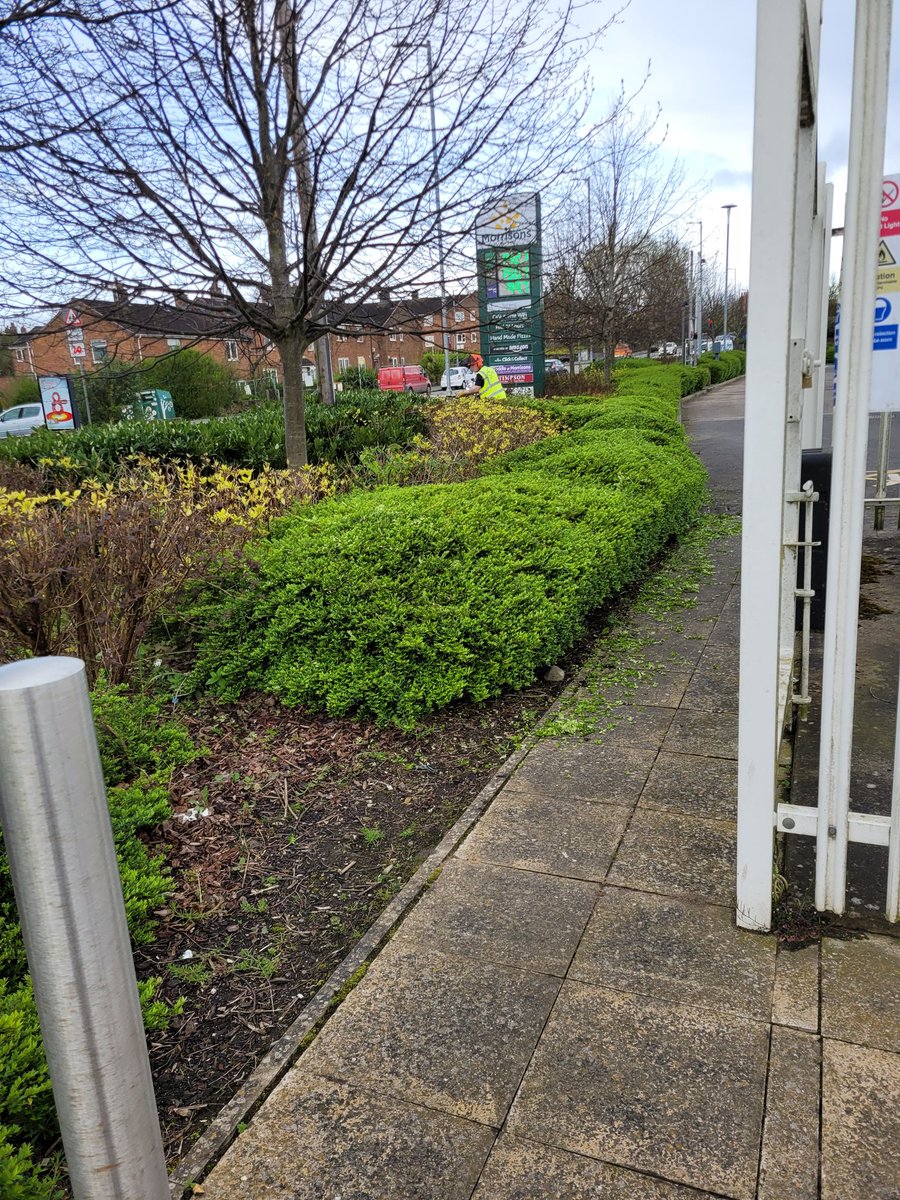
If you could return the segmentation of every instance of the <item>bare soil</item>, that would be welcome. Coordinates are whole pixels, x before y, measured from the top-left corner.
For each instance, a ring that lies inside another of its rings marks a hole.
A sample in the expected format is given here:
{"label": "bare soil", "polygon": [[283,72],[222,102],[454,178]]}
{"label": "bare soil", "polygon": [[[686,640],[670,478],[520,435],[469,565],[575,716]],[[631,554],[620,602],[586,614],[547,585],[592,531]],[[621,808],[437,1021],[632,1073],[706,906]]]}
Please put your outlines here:
{"label": "bare soil", "polygon": [[[157,831],[156,843],[172,866],[177,888],[158,916],[157,940],[136,952],[139,976],[162,976],[165,999],[185,998],[184,1010],[165,1033],[151,1035],[151,1058],[164,1137],[170,1159],[179,1158],[329,975],[565,685],[537,681],[531,687],[480,705],[457,704],[436,716],[414,736],[348,718],[334,718],[288,709],[259,694],[235,706],[203,705],[185,719],[204,756],[180,771],[172,787],[176,814]],[[565,664],[569,679],[594,639],[590,638]]]}

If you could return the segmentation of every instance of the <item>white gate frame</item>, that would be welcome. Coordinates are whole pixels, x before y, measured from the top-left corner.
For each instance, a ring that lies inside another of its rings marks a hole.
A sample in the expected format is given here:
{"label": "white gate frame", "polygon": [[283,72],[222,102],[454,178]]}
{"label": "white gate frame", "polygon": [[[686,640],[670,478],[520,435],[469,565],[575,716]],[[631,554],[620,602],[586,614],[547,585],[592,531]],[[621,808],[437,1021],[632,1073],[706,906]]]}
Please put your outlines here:
{"label": "white gate frame", "polygon": [[815,112],[821,0],[759,0],[757,14],[756,76],[747,369],[745,413],[737,848],[737,923],[744,928],[764,930],[771,926],[772,885],[778,757],[792,674],[799,506],[788,498],[800,490],[800,417],[813,230],[815,183]]}
{"label": "white gate frame", "polygon": [[887,916],[895,921],[900,913],[900,702],[898,706],[892,818],[851,812],[849,794],[872,343],[872,319],[886,119],[892,0],[857,0],[846,230],[829,538],[818,808],[778,804],[778,759],[793,667],[799,504],[809,499],[801,480],[801,448],[821,445],[832,190],[815,158],[815,123],[822,0],[758,0],[750,294],[745,422],[737,865],[737,922],[746,929],[771,928],[774,830],[817,837],[816,907],[843,913],[849,841],[888,846]]}

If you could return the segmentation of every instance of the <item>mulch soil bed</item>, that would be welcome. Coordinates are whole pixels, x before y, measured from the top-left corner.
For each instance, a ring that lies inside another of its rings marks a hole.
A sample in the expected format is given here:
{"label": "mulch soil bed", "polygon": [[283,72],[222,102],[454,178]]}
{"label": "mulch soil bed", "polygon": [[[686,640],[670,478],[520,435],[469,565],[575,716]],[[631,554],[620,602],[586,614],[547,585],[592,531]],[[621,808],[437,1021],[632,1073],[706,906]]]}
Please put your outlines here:
{"label": "mulch soil bed", "polygon": [[[525,733],[534,726],[565,685],[537,681],[531,687],[481,704],[457,704],[437,715],[413,736],[353,719],[328,717],[285,708],[258,694],[237,705],[203,705],[183,718],[204,755],[178,773],[171,788],[176,814],[154,833],[154,847],[166,853],[177,887],[158,917],[156,940],[135,953],[139,977],[162,976],[165,999],[185,998],[184,1009],[165,1033],[150,1035],[151,1061],[167,1153],[175,1161],[237,1088],[475,796]],[[590,649],[591,637],[564,664],[569,678]],[[606,624],[598,617],[593,634]]]}

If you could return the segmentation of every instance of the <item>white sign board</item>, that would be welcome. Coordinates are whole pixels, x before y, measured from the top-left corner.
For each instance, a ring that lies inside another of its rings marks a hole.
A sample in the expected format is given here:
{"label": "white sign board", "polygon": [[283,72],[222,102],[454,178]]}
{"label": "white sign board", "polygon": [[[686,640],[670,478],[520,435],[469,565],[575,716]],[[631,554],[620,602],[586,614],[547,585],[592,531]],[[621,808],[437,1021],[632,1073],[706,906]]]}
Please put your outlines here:
{"label": "white sign board", "polygon": [[509,196],[490,207],[482,210],[476,218],[476,248],[525,246],[536,242],[538,234],[537,219],[537,194],[518,195]]}
{"label": "white sign board", "polygon": [[891,175],[883,180],[881,217],[874,319],[873,358],[870,408],[871,412],[887,412],[900,411],[900,175]]}
{"label": "white sign board", "polygon": [[63,377],[39,377],[40,395],[47,427],[59,431],[75,430],[75,423],[72,403],[67,380]]}
{"label": "white sign board", "polygon": [[86,354],[85,344],[83,340],[74,340],[70,338],[68,343],[71,356],[76,361],[84,361]]}

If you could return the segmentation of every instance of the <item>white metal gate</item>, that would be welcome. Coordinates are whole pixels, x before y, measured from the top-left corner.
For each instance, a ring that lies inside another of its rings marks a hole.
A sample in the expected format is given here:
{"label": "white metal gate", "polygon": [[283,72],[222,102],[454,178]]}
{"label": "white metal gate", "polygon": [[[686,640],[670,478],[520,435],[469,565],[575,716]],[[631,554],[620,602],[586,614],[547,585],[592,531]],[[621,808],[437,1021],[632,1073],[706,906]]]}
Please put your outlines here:
{"label": "white metal gate", "polygon": [[892,818],[850,812],[850,774],[876,266],[886,119],[892,0],[857,0],[848,190],[845,225],[839,368],[834,426],[818,808],[778,803],[777,775],[779,750],[789,703],[806,700],[803,677],[799,695],[792,692],[796,597],[810,590],[797,587],[797,548],[811,543],[811,523],[801,520],[801,506],[809,510],[810,488],[801,477],[801,449],[821,446],[832,193],[815,153],[822,0],[759,0],[758,12],[744,469],[737,871],[737,921],[746,928],[769,929],[772,915],[772,880],[775,831],[816,837],[816,907],[838,913],[845,909],[847,845],[856,840],[889,848],[887,916],[897,921],[900,904],[900,706],[893,778]]}

